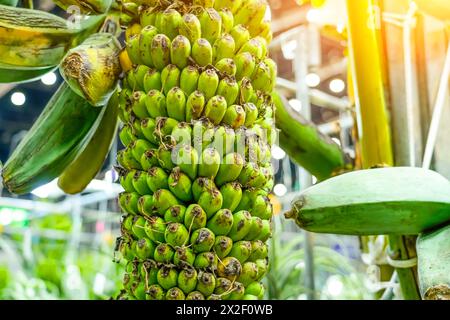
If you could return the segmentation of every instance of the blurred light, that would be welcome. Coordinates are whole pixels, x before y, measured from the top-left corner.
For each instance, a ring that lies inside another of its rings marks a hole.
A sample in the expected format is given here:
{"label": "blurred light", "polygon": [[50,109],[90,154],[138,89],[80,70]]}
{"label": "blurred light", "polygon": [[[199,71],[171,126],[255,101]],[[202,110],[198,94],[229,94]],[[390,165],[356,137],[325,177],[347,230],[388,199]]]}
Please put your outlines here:
{"label": "blurred light", "polygon": [[112,183],[118,180],[118,176],[117,172],[113,169],[110,170],[106,171],[105,174],[104,180],[107,182]]}
{"label": "blurred light", "polygon": [[287,192],[287,187],[283,184],[277,184],[276,186],[275,184],[273,191],[274,189],[274,194],[277,196],[284,196]]}
{"label": "blurred light", "polygon": [[274,159],[279,160],[283,159],[286,155],[286,154],[279,146],[275,145],[272,148],[272,155]]}
{"label": "blurred light", "polygon": [[296,99],[293,99],[289,100],[289,102],[290,105],[295,111],[300,112],[302,108],[302,102],[300,100]]}
{"label": "blurred light", "polygon": [[305,80],[306,84],[310,87],[315,87],[319,85],[321,81],[320,76],[314,73],[310,73],[306,75]]}
{"label": "blurred light", "polygon": [[282,51],[283,55],[286,60],[293,60],[295,57],[295,51],[297,47],[297,41],[295,40],[288,40],[290,41],[283,42],[281,48],[282,46]]}
{"label": "blurred light", "polygon": [[269,6],[266,6],[265,16],[264,17],[264,21],[272,21],[272,14],[271,10]]}
{"label": "blurred light", "polygon": [[316,184],[317,182],[317,178],[314,176],[312,176],[312,184]]}
{"label": "blurred light", "polygon": [[14,208],[4,207],[0,209],[0,225],[7,225],[13,222],[17,222],[24,221],[27,217],[27,211],[23,209],[18,208]]}
{"label": "blurred light", "polygon": [[337,138],[333,137],[332,140],[337,144],[340,146],[341,146],[341,141]]}
{"label": "blurred light", "polygon": [[326,286],[328,293],[332,296],[336,297],[338,296],[342,293],[343,289],[343,284],[339,277],[337,276],[330,276],[327,280]]}
{"label": "blurred light", "polygon": [[11,96],[11,101],[14,105],[18,106],[22,106],[25,102],[26,101],[26,97],[24,93],[20,92],[14,92]]}
{"label": "blurred light", "polygon": [[46,85],[50,86],[56,83],[57,78],[55,73],[53,72],[52,72],[45,74],[41,79],[42,83]]}
{"label": "blurred light", "polygon": [[98,295],[102,295],[104,292],[106,281],[107,280],[105,276],[101,273],[97,273],[94,280],[93,291],[94,293]]}
{"label": "blurred light", "polygon": [[306,16],[307,21],[311,23],[318,22],[320,18],[320,11],[316,9],[309,9]]}
{"label": "blurred light", "polygon": [[342,92],[345,88],[345,84],[343,80],[339,79],[332,79],[329,84],[329,88],[332,92],[337,93],[338,93]]}
{"label": "blurred light", "polygon": [[345,23],[341,22],[337,24],[337,32],[341,34],[344,32],[345,27]]}
{"label": "blurred light", "polygon": [[57,178],[52,181],[33,190],[31,193],[36,196],[40,198],[47,198],[61,195],[63,193],[59,187],[57,183],[58,179]]}

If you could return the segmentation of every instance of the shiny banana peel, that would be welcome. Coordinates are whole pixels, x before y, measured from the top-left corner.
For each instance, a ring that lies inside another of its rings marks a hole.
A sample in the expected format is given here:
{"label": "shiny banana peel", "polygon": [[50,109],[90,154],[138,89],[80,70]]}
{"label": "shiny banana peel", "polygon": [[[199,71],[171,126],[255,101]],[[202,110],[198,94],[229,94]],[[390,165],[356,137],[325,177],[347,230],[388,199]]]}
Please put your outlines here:
{"label": "shiny banana peel", "polygon": [[98,126],[105,108],[93,108],[88,102],[72,91],[67,84],[63,83],[48,103],[41,114],[6,162],[2,170],[3,185],[12,193],[19,194],[28,193],[34,189],[57,178],[87,145],[91,138],[93,133],[92,129]]}
{"label": "shiny banana peel", "polygon": [[51,67],[40,69],[34,69],[30,70],[22,69],[12,69],[4,68],[0,67],[0,83],[22,83],[29,82],[37,80],[46,74],[56,69],[56,67]]}
{"label": "shiny banana peel", "polygon": [[423,299],[428,300],[450,300],[450,281],[449,277],[450,271],[450,225],[441,228],[427,233],[421,234],[418,238],[416,247],[418,259],[418,274],[420,291]]}
{"label": "shiny banana peel", "polygon": [[288,218],[293,218],[300,227],[312,232],[355,235],[410,234],[418,234],[435,227],[450,222],[450,181],[433,171],[418,168],[400,167],[362,170],[348,173],[327,180],[311,187],[300,193],[299,197],[293,202],[291,210],[284,215]]}
{"label": "shiny banana peel", "polygon": [[119,57],[121,49],[118,40],[112,35],[108,33],[98,33],[92,35],[77,47],[70,50],[64,58],[60,66],[60,71],[62,76],[73,90],[88,101],[94,106],[102,106],[106,105],[117,86],[121,70],[121,66]]}
{"label": "shiny banana peel", "polygon": [[75,6],[80,9],[80,13],[87,14],[99,14],[106,13],[110,8],[113,1],[111,0],[53,0],[53,2],[63,9],[65,10],[71,6]]}
{"label": "shiny banana peel", "polygon": [[103,16],[93,16],[81,22],[78,26],[52,14],[43,11],[0,5],[0,65],[6,64],[22,68],[33,69],[46,68],[58,65],[68,50],[81,42],[100,27],[105,17]]}
{"label": "shiny banana peel", "polygon": [[97,128],[92,128],[95,132],[92,137],[87,146],[65,170],[60,176],[58,180],[58,185],[65,193],[72,194],[76,194],[82,192],[101,169],[104,162],[110,150],[116,134],[118,126],[118,97],[116,91],[111,97],[101,118],[101,121]]}

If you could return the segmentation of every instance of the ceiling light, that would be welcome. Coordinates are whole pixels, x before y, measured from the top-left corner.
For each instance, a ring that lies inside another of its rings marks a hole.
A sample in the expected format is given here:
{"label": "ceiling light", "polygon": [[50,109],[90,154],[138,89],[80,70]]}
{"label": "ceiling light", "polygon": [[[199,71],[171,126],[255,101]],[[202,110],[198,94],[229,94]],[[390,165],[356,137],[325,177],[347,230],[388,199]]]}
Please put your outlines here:
{"label": "ceiling light", "polygon": [[274,194],[277,196],[284,196],[287,192],[287,187],[283,184],[277,184],[276,186],[275,184],[273,191],[274,189]]}
{"label": "ceiling light", "polygon": [[56,83],[57,77],[55,73],[53,72],[52,72],[45,74],[41,79],[42,83],[46,85],[50,86]]}
{"label": "ceiling light", "polygon": [[321,81],[320,76],[314,73],[310,73],[306,75],[305,80],[306,84],[310,87],[315,87],[319,85]]}
{"label": "ceiling light", "polygon": [[339,79],[332,79],[329,84],[329,88],[332,92],[337,93],[341,93],[345,88],[345,84],[343,80]]}
{"label": "ceiling light", "polygon": [[19,106],[25,105],[24,104],[26,100],[26,97],[24,93],[20,92],[14,92],[11,96],[11,101],[14,105]]}
{"label": "ceiling light", "polygon": [[279,146],[275,145],[273,146],[272,147],[272,157],[277,160],[279,160],[283,159],[286,155],[285,151],[280,148]]}
{"label": "ceiling light", "polygon": [[302,102],[300,100],[296,99],[293,99],[289,100],[289,102],[290,105],[295,111],[300,112],[302,108]]}

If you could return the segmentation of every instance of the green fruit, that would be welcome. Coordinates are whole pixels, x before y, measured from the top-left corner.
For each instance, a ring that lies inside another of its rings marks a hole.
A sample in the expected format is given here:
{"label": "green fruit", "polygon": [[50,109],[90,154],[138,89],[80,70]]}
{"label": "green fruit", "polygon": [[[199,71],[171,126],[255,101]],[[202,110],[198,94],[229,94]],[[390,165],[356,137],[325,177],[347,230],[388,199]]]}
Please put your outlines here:
{"label": "green fruit", "polygon": [[197,151],[190,145],[182,145],[178,150],[174,163],[180,167],[181,171],[185,173],[192,181],[197,177],[199,157]]}
{"label": "green fruit", "polygon": [[242,190],[241,186],[238,182],[234,181],[223,185],[220,189],[220,191],[223,197],[223,201],[222,208],[227,209],[229,209],[232,213],[236,209],[241,201],[242,197]]}
{"label": "green fruit", "polygon": [[138,238],[142,238],[145,236],[145,232],[144,228],[146,221],[142,216],[135,216],[133,220],[132,231],[134,235]]}
{"label": "green fruit", "polygon": [[[239,86],[235,79],[230,77],[229,77],[222,79],[219,83],[219,85],[217,91],[217,95],[222,96],[224,97],[226,101],[228,106],[234,105],[233,104],[237,101],[239,94]],[[234,122],[238,122],[232,117],[231,118],[233,121],[228,120],[236,127],[237,127],[243,124],[236,125]],[[225,123],[225,118],[221,120]],[[227,117],[230,118],[230,115]],[[228,110],[229,107],[226,109]]]}
{"label": "green fruit", "polygon": [[240,275],[242,271],[242,266],[238,259],[237,259],[233,257],[227,257],[221,260],[223,261],[218,265],[217,271],[217,275],[220,277],[226,278],[232,281],[235,281]]}
{"label": "green fruit", "polygon": [[148,92],[152,90],[161,90],[162,86],[162,84],[161,73],[159,72],[155,69],[149,69],[145,75],[144,74],[143,82],[143,86],[144,92]]}
{"label": "green fruit", "polygon": [[[170,64],[165,67],[161,73],[162,85],[164,94],[167,96],[167,105],[170,106],[172,104],[171,103],[168,99],[168,95],[171,90],[176,87],[179,87],[180,85],[181,72],[177,67],[177,66],[173,64]],[[168,112],[172,109],[169,107]]]}
{"label": "green fruit", "polygon": [[164,235],[166,227],[165,222],[162,218],[155,216],[150,216],[146,221],[144,228],[146,235],[153,241],[157,243],[165,242],[164,241]]}
{"label": "green fruit", "polygon": [[158,71],[162,71],[170,62],[170,54],[171,40],[166,35],[162,34],[158,34],[153,38],[151,46],[151,56],[153,63],[155,67]]}
{"label": "green fruit", "polygon": [[207,228],[202,228],[195,230],[192,234],[190,240],[190,242],[194,251],[198,253],[210,251],[213,246],[215,242],[215,236],[213,232]]}
{"label": "green fruit", "polygon": [[159,189],[161,190],[156,191],[153,196],[154,200],[154,207],[155,209],[161,216],[164,215],[165,211],[171,207],[175,205],[176,205],[180,204],[178,199],[168,190],[163,189]]}
{"label": "green fruit", "polygon": [[[187,103],[189,105],[190,98],[191,94],[195,92],[197,88],[198,84],[198,81],[200,74],[198,70],[195,66],[187,66],[182,70],[180,78],[180,89],[189,97]],[[191,120],[191,118],[186,118],[187,122]],[[192,106],[192,102],[191,100],[191,104]],[[188,109],[187,112],[188,114]]]}
{"label": "green fruit", "polygon": [[241,263],[245,262],[250,256],[252,253],[252,243],[249,241],[238,241],[233,244],[232,250],[228,255],[237,258]]}
{"label": "green fruit", "polygon": [[235,281],[237,282],[234,282],[232,291],[230,294],[228,298],[230,300],[242,300],[244,296],[245,292],[245,288],[243,284],[239,282]]}
{"label": "green fruit", "polygon": [[237,71],[237,68],[235,62],[230,58],[223,58],[216,63],[215,66],[219,71],[222,74],[227,76],[234,77]]}
{"label": "green fruit", "polygon": [[207,101],[211,99],[212,97],[216,95],[216,92],[219,85],[219,77],[216,72],[212,69],[207,69],[207,70],[201,73],[198,82],[198,86],[197,90],[203,93]]}
{"label": "green fruit", "polygon": [[[163,93],[161,93],[160,89],[153,89],[149,91],[148,92],[147,97],[145,101],[147,111],[150,116],[155,119],[159,117],[166,117],[167,115],[166,98]],[[153,132],[150,134],[153,135]]]}
{"label": "green fruit", "polygon": [[188,13],[184,15],[179,27],[179,33],[189,39],[189,40],[191,44],[196,42],[197,40],[201,38],[201,25],[199,19],[193,14]]}
{"label": "green fruit", "polygon": [[178,287],[186,294],[188,294],[196,289],[197,283],[197,271],[193,268],[188,268],[181,271],[180,272],[178,276]]}
{"label": "green fruit", "polygon": [[206,192],[206,191],[215,189],[216,187],[213,180],[209,178],[204,177],[200,177],[195,180],[194,181],[192,185],[192,190],[193,196],[195,201],[198,201],[202,193]]}
{"label": "green fruit", "polygon": [[166,300],[185,300],[185,296],[183,292],[180,288],[175,287],[169,289],[166,294]]}
{"label": "green fruit", "polygon": [[164,300],[165,296],[165,294],[164,290],[160,285],[156,284],[149,286],[146,296],[146,300]]}
{"label": "green fruit", "polygon": [[212,96],[208,101],[204,110],[204,116],[210,120],[214,125],[216,125],[220,124],[224,116],[227,109],[227,103],[224,97],[220,96]]}
{"label": "green fruit", "polygon": [[169,189],[168,182],[168,175],[164,170],[159,167],[152,167],[148,172],[146,182],[148,186],[151,190],[154,193],[161,189]]}
{"label": "green fruit", "polygon": [[192,57],[195,62],[201,67],[204,67],[212,64],[213,54],[213,50],[211,45],[206,39],[200,38],[195,41],[192,46]]}
{"label": "green fruit", "polygon": [[192,291],[194,292],[189,293],[186,298],[186,300],[205,300],[205,298],[203,294],[201,292],[197,291]]}
{"label": "green fruit", "polygon": [[223,199],[222,195],[218,189],[212,189],[206,191],[201,194],[198,200],[198,204],[205,210],[208,219],[213,216],[216,212],[222,208],[223,200]]}
{"label": "green fruit", "polygon": [[233,216],[233,225],[228,236],[234,241],[242,240],[248,233],[250,231],[251,225],[251,221],[252,221],[250,213],[247,211],[243,210],[236,212]]}
{"label": "green fruit", "polygon": [[164,216],[164,220],[167,222],[174,222],[183,223],[186,209],[186,207],[182,205],[176,205],[171,207],[165,212]]}
{"label": "green fruit", "polygon": [[214,292],[215,286],[215,278],[213,274],[208,272],[200,271],[198,274],[198,280],[196,288],[197,291],[201,292],[204,296],[208,296],[212,294]]}
{"label": "green fruit", "polygon": [[[154,254],[154,259],[156,262],[165,263],[171,263],[175,252],[168,244],[164,243],[160,243],[156,248]],[[159,278],[158,281],[165,289],[168,289],[159,282]]]}
{"label": "green fruit", "polygon": [[188,38],[182,35],[177,35],[173,40],[171,46],[171,62],[176,65],[179,69],[181,69],[185,68],[188,64],[188,60],[191,54],[191,45]]}
{"label": "green fruit", "polygon": [[191,266],[195,264],[194,263],[196,256],[193,252],[191,248],[185,247],[178,247],[175,249],[175,253],[173,259],[173,263],[176,265],[181,267],[186,264]]}
{"label": "green fruit", "polygon": [[140,197],[138,203],[138,207],[139,213],[143,215],[144,216],[150,216],[154,215],[153,212],[153,196],[151,195],[145,195]]}
{"label": "green fruit", "polygon": [[146,238],[141,238],[141,239],[137,241],[136,248],[136,256],[139,258],[143,260],[149,259],[153,259],[154,255],[155,247],[154,243],[150,240]]}
{"label": "green fruit", "polygon": [[215,213],[212,217],[212,218],[208,220],[207,225],[208,228],[213,231],[215,235],[227,235],[231,230],[233,223],[233,215],[231,211],[227,209],[222,209]]}
{"label": "green fruit", "polygon": [[144,171],[147,171],[158,164],[157,154],[157,150],[155,149],[151,149],[146,151],[142,154],[140,161],[141,166]]}
{"label": "green fruit", "polygon": [[213,49],[213,63],[215,64],[219,61],[225,58],[233,58],[235,51],[235,43],[234,39],[231,35],[227,34],[224,34],[214,42]]}
{"label": "green fruit", "polygon": [[215,242],[213,249],[214,251],[217,255],[219,259],[222,259],[228,255],[231,250],[233,245],[233,241],[228,237],[224,236],[217,236]]}
{"label": "green fruit", "polygon": [[217,175],[215,181],[217,185],[221,186],[225,183],[235,181],[239,176],[241,172],[244,165],[244,160],[239,153],[228,153],[224,158],[220,167]]}
{"label": "green fruit", "polygon": [[216,286],[214,292],[216,294],[220,296],[221,296],[221,298],[225,299],[228,297],[232,290],[233,284],[229,279],[225,278],[218,278],[216,281]]}
{"label": "green fruit", "polygon": [[214,271],[217,267],[218,262],[218,258],[216,254],[213,252],[202,252],[198,254],[197,254],[195,258],[195,260],[193,266],[198,269],[204,269],[208,268]]}
{"label": "green fruit", "polygon": [[169,8],[164,11],[161,16],[160,26],[159,30],[164,31],[164,32],[171,40],[175,38],[178,34],[178,30],[180,25],[182,21],[182,17],[178,11]]}
{"label": "green fruit", "polygon": [[249,285],[250,283],[258,280],[258,272],[259,272],[257,264],[254,262],[246,262],[242,264],[242,271],[238,279],[237,280],[243,284],[245,286]]}
{"label": "green fruit", "polygon": [[187,207],[185,214],[184,220],[184,224],[188,229],[192,231],[195,230],[202,228],[206,226],[207,218],[206,212],[202,209],[202,207],[197,204],[192,204]]}
{"label": "green fruit", "polygon": [[192,189],[191,191],[192,184],[190,179],[187,175],[183,173],[179,167],[175,167],[171,173],[168,179],[169,188],[172,193],[179,199],[185,202],[191,202],[193,197],[192,194]]}
{"label": "green fruit", "polygon": [[251,225],[250,230],[244,239],[247,240],[253,240],[257,238],[262,233],[264,226],[264,224],[262,219],[258,217],[252,216],[251,220]]}
{"label": "green fruit", "polygon": [[167,243],[173,247],[177,247],[185,245],[188,241],[189,239],[189,235],[188,231],[184,225],[179,223],[169,223],[165,231],[165,239],[166,243]]}
{"label": "green fruit", "polygon": [[158,282],[160,286],[166,290],[170,290],[169,289],[177,286],[178,274],[178,272],[173,268],[164,266],[158,271],[157,278]]}
{"label": "green fruit", "polygon": [[132,183],[134,188],[139,195],[143,195],[151,193],[151,192],[147,184],[147,180],[148,176],[147,172],[143,171],[135,171],[133,176]]}

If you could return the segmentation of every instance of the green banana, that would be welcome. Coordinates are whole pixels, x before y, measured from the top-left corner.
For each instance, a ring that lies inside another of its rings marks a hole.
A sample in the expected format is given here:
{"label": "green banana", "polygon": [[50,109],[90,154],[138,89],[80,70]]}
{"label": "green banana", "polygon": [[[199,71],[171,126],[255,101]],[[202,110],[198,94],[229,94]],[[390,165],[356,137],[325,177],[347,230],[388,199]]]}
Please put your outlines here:
{"label": "green banana", "polygon": [[2,171],[3,183],[10,192],[20,194],[29,192],[35,188],[51,181],[60,175],[65,169],[85,148],[94,133],[94,129],[98,126],[105,108],[92,108],[88,102],[73,92],[67,84],[63,83],[47,105],[38,119],[7,161]]}
{"label": "green banana", "polygon": [[53,0],[58,6],[65,10],[71,6],[75,6],[80,9],[82,13],[89,14],[97,14],[106,13],[109,9],[113,2],[112,0]]}
{"label": "green banana", "polygon": [[[64,171],[60,176],[58,182],[58,186],[65,192],[69,194],[75,194],[83,191],[90,182],[100,170],[108,154],[114,140],[118,125],[118,99],[117,93],[112,95],[100,122],[87,146],[84,150]],[[89,166],[85,165],[89,162]]]}
{"label": "green banana", "polygon": [[47,68],[58,64],[70,48],[77,45],[98,29],[106,16],[93,16],[80,23],[80,27],[73,27],[65,20],[59,17],[49,13],[37,10],[27,9],[0,5],[0,65],[4,68],[3,64],[29,68]]}
{"label": "green banana", "polygon": [[450,221],[450,182],[436,172],[418,168],[400,167],[363,170],[347,173],[330,179],[311,187],[302,192],[298,199],[294,201],[292,210],[284,215],[289,218],[294,218],[300,227],[313,232],[356,235],[403,234],[417,234]]}
{"label": "green banana", "polygon": [[80,45],[70,50],[64,58],[60,66],[60,72],[62,76],[74,91],[88,101],[94,106],[103,106],[107,103],[117,86],[121,69],[119,58],[121,47],[118,41],[112,34],[106,33],[97,33],[92,35]]}
{"label": "green banana", "polygon": [[450,300],[450,282],[449,278],[450,266],[450,224],[440,229],[428,233],[422,234],[418,237],[416,249],[417,248],[419,285],[422,297],[427,300]]}

